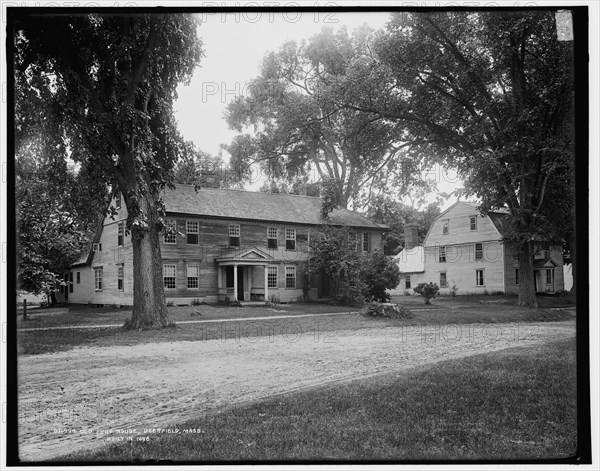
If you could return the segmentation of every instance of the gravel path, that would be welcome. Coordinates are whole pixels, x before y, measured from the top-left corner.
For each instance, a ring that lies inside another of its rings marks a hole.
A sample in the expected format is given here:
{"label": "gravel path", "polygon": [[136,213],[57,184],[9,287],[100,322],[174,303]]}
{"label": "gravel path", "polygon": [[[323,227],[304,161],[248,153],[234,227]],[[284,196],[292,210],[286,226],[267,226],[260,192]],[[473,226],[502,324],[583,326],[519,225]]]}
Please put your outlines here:
{"label": "gravel path", "polygon": [[351,331],[297,333],[289,332],[287,336],[265,336],[189,342],[146,344],[122,347],[81,347],[70,351],[19,358],[18,372],[19,428],[20,458],[26,461],[44,460],[71,452],[98,447],[114,441],[127,440],[127,434],[121,431],[136,429],[128,436],[148,436],[158,432],[145,430],[179,424],[186,420],[276,394],[310,388],[337,381],[344,381],[519,346],[529,346],[575,336],[575,322],[550,322],[534,324],[472,324],[440,326],[374,328]]}

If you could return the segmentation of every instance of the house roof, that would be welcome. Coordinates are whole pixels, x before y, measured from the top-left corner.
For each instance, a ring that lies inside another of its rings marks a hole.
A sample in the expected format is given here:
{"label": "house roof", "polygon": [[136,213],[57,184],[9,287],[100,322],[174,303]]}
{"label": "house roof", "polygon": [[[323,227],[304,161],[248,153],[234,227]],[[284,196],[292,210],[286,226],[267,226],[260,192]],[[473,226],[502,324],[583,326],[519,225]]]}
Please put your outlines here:
{"label": "house roof", "polygon": [[425,271],[424,264],[424,251],[423,246],[417,246],[410,249],[404,249],[393,258],[398,265],[398,266],[401,273],[417,273]]}
{"label": "house roof", "polygon": [[[164,204],[167,212],[220,218],[252,220],[318,225],[324,222],[320,215],[322,198],[287,194],[278,194],[224,189],[206,188],[197,190],[191,185],[176,184],[176,190],[166,189],[164,193]],[[375,223],[359,213],[345,209],[336,209],[329,215],[329,223],[336,225],[344,225],[360,228],[372,228],[388,231],[389,227]]]}
{"label": "house roof", "polygon": [[534,266],[534,270],[538,269],[551,268],[549,269],[555,268],[559,265],[554,260],[550,258],[545,258],[547,259],[536,259],[533,264]]}

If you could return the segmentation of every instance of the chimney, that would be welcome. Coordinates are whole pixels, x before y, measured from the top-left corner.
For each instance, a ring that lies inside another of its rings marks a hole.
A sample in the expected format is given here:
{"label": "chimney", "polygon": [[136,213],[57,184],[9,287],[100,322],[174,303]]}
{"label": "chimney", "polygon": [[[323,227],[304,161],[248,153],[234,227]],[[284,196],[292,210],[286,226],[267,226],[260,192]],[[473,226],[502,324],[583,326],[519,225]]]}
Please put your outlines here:
{"label": "chimney", "polygon": [[415,223],[405,223],[404,227],[404,231],[405,249],[409,250],[419,245],[419,238],[418,233],[419,225]]}

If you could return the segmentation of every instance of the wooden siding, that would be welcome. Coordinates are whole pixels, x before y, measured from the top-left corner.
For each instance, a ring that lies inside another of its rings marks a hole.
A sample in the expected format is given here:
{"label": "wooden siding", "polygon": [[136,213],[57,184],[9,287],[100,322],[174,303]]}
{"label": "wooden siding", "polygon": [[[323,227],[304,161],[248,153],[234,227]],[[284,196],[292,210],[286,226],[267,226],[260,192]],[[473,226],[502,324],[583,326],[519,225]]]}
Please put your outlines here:
{"label": "wooden siding", "polygon": [[[174,264],[176,268],[176,285],[174,289],[165,289],[166,300],[177,303],[179,299],[188,302],[196,298],[201,301],[216,302],[219,298],[218,279],[217,258],[230,255],[234,252],[240,253],[254,246],[274,259],[268,263],[278,266],[278,287],[269,289],[269,295],[279,295],[282,302],[296,301],[303,293],[303,277],[301,264],[308,256],[308,246],[311,228],[305,225],[291,224],[253,223],[241,221],[195,217],[169,216],[165,219],[176,221],[178,234],[174,244],[165,243],[162,235],[160,241],[163,264]],[[113,219],[106,216],[99,242],[103,249],[93,254],[91,267],[84,267],[87,271],[87,282],[81,281],[81,294],[68,302],[88,302],[92,304],[106,304],[131,305],[133,301],[133,255],[130,235],[124,235],[123,245],[118,247],[118,224],[125,221],[128,213],[123,202]],[[251,267],[240,262],[239,267],[244,266],[248,274],[245,282],[251,281],[252,293],[264,293],[264,270],[262,266]],[[197,289],[187,289],[187,269],[188,265],[199,265],[199,285]],[[199,222],[198,244],[187,244],[186,221]],[[285,288],[285,265],[296,265],[296,289]],[[240,247],[229,247],[229,224],[240,224]],[[278,227],[278,249],[268,249],[267,227]],[[371,239],[371,253],[382,250],[382,234],[378,231],[369,231]],[[285,228],[294,228],[296,232],[296,250],[286,250]],[[103,290],[95,290],[94,269],[101,267],[103,272]],[[118,289],[117,279],[118,269],[122,264],[124,271],[124,283],[123,290]],[[317,296],[317,287],[313,287],[310,294],[314,300]],[[84,285],[89,295],[85,296]]]}
{"label": "wooden siding", "polygon": [[[476,261],[475,252],[475,243],[461,244],[446,247],[446,262],[439,262],[439,246],[425,247],[425,272],[422,278],[422,282],[434,282],[439,286],[441,294],[449,294],[453,285],[458,288],[457,294],[481,294],[485,291],[504,291],[504,266],[503,243],[492,241],[483,243],[483,258]],[[479,268],[484,270],[484,286],[476,286],[476,272]],[[440,285],[440,276],[441,272],[446,272],[447,287],[443,289]]]}
{"label": "wooden siding", "polygon": [[[475,208],[467,203],[458,202],[434,221],[427,235],[423,245],[426,246],[449,245],[480,242],[485,241],[501,241],[501,235],[496,228],[490,218],[481,216]],[[477,228],[474,232],[470,230],[470,216],[477,216]],[[443,226],[446,219],[449,224],[448,234],[443,234]]]}

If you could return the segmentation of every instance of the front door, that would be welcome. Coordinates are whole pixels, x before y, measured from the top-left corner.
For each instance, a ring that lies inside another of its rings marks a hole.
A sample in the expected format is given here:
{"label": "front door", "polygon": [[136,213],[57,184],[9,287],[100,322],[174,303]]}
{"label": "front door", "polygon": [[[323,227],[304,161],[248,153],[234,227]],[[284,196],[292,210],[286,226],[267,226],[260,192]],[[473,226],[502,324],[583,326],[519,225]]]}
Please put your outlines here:
{"label": "front door", "polygon": [[238,265],[237,274],[237,298],[240,302],[244,300],[244,268],[239,266]]}

